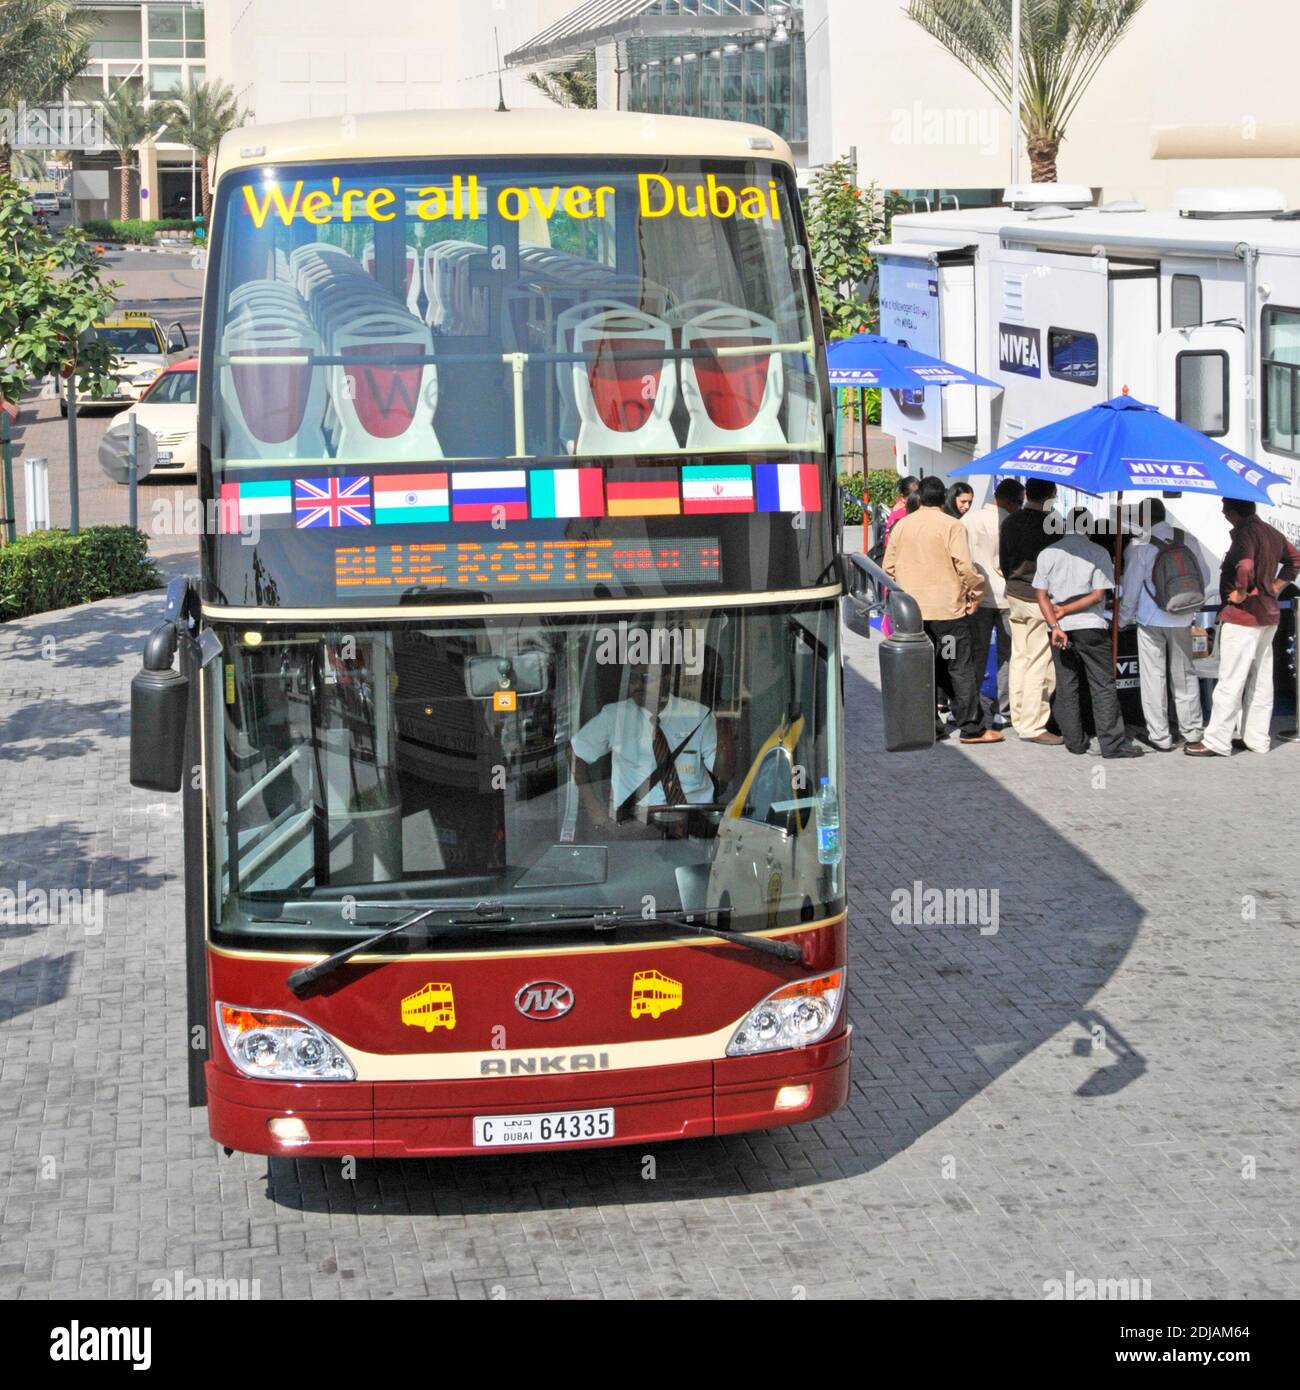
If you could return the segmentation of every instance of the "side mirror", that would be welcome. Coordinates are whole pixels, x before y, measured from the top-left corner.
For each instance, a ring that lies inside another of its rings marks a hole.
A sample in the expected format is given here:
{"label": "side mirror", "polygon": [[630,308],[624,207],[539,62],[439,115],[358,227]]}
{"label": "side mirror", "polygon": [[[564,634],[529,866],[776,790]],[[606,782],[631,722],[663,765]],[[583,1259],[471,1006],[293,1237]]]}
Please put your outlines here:
{"label": "side mirror", "polygon": [[845,591],[842,601],[842,614],[846,627],[856,635],[869,639],[873,634],[870,620],[873,614],[884,609],[883,588],[872,572],[875,568],[863,555],[846,553],[841,556],[841,579]]}
{"label": "side mirror", "polygon": [[188,339],[186,331],[181,321],[175,321],[168,327],[168,352],[178,352],[188,348]]}
{"label": "side mirror", "polygon": [[153,631],[146,643],[143,668],[131,682],[130,779],[132,785],[146,790],[173,792],[180,790],[183,781],[186,723],[189,698],[189,679],[171,666],[177,647],[177,629],[173,622],[165,622]]}
{"label": "side mirror", "polygon": [[870,615],[887,608],[893,633],[882,641],[879,657],[886,752],[927,750],[935,743],[935,696],[934,647],[925,632],[919,606],[910,595],[891,585],[887,574],[861,553],[842,556],[845,593],[843,605],[846,626],[857,634],[870,636]]}

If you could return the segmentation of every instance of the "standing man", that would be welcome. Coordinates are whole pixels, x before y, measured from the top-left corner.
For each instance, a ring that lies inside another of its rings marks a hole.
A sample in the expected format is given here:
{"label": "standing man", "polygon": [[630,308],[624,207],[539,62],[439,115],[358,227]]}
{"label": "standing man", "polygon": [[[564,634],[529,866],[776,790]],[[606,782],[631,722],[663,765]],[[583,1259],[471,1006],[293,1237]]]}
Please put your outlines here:
{"label": "standing man", "polygon": [[1066,520],[1066,534],[1041,552],[1033,582],[1038,606],[1050,635],[1051,653],[1056,669],[1056,715],[1068,751],[1079,756],[1088,752],[1088,739],[1083,727],[1082,686],[1087,682],[1096,732],[1104,759],[1143,757],[1143,751],[1128,741],[1116,687],[1109,629],[1105,615],[1105,598],[1114,587],[1113,569],[1107,552],[1091,539],[1092,518],[1085,508],[1074,508]]}
{"label": "standing man", "polygon": [[[1203,721],[1198,679],[1194,671],[1191,625],[1197,615],[1194,610],[1172,614],[1161,606],[1153,578],[1156,562],[1162,550],[1180,544],[1189,552],[1189,564],[1194,558],[1184,536],[1167,522],[1164,502],[1156,497],[1142,502],[1149,515],[1144,539],[1132,541],[1125,555],[1120,608],[1120,627],[1136,625],[1142,705],[1149,743],[1160,752],[1174,751],[1175,743],[1168,724],[1168,688],[1171,683],[1180,734],[1187,743],[1200,743]],[[1204,570],[1199,582],[1204,589]]]}
{"label": "standing man", "polygon": [[[961,730],[961,741],[966,744],[1002,743],[1003,735],[985,726],[974,662],[974,637],[971,618],[983,594],[984,582],[972,562],[967,534],[962,522],[942,511],[946,493],[942,479],[932,475],[921,481],[918,510],[898,521],[892,531],[883,566],[887,574],[919,604],[925,628],[939,654],[946,658],[951,695],[950,710]],[[939,727],[939,737],[947,736]]]}
{"label": "standing man", "polygon": [[1000,558],[1000,532],[1003,522],[1021,510],[1024,500],[1025,487],[1016,479],[1005,478],[998,483],[991,500],[982,507],[968,510],[963,519],[968,535],[973,561],[985,582],[985,591],[972,618],[975,629],[974,655],[977,678],[982,682],[993,632],[997,631],[997,694],[991,714],[993,727],[997,728],[1010,721],[1009,680],[1011,637],[1008,602]]}
{"label": "standing man", "polygon": [[1011,640],[1011,657],[1009,671],[1009,700],[1012,726],[1022,741],[1045,745],[1060,745],[1064,739],[1046,730],[1052,712],[1049,701],[1056,685],[1049,630],[1035,598],[1034,581],[1039,556],[1060,534],[1048,513],[1057,493],[1054,482],[1032,478],[1026,483],[1024,508],[1006,519],[1000,530],[1000,563],[1005,582]]}
{"label": "standing man", "polygon": [[1219,674],[1203,742],[1187,744],[1183,752],[1193,756],[1229,756],[1239,719],[1245,749],[1268,752],[1273,701],[1272,644],[1281,613],[1276,597],[1300,572],[1300,553],[1278,530],[1257,517],[1255,502],[1225,498],[1221,509],[1232,530],[1232,540],[1221,570],[1221,594],[1223,601],[1217,639]]}

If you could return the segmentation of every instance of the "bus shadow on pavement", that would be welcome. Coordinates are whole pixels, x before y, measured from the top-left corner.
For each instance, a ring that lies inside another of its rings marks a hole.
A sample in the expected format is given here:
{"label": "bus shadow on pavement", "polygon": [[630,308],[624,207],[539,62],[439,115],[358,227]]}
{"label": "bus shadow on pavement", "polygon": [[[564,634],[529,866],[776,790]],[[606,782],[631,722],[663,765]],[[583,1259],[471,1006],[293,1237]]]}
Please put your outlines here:
{"label": "bus shadow on pavement", "polygon": [[[1073,1027],[1083,1031],[1072,1052],[1080,1058],[1073,1096],[1101,1104],[1142,1077],[1148,1066],[1137,1047],[1088,1005],[1128,953],[1143,918],[1137,901],[1076,842],[1047,822],[976,761],[1015,753],[1014,748],[986,748],[967,754],[955,741],[922,753],[886,754],[880,749],[880,692],[853,667],[845,666],[847,767],[850,997],[854,1060],[850,1097],[841,1111],[811,1124],[712,1139],[497,1157],[360,1161],[355,1181],[344,1180],[339,1161],[268,1160],[266,1197],[293,1209],[374,1215],[457,1215],[706,1199],[812,1186],[871,1171],[911,1146],[1048,1040]],[[1051,760],[1064,750],[1025,750],[1044,756],[1041,776],[1061,775]]]}

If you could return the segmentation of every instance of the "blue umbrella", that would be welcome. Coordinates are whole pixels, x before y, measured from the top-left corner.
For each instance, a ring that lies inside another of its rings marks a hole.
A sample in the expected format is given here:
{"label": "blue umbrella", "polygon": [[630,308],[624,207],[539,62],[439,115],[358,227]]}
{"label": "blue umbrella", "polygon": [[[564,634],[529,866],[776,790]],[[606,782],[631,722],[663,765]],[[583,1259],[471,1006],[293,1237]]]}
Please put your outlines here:
{"label": "blue umbrella", "polygon": [[[1095,494],[1107,493],[1180,491],[1270,503],[1267,487],[1287,480],[1129,395],[1120,396],[1021,436],[962,469],[951,470],[953,475],[984,476],[1002,473],[1042,479]],[[1115,528],[1115,578],[1117,586],[1121,575],[1121,526]],[[1112,659],[1118,648],[1118,606],[1114,604],[1112,622]]]}
{"label": "blue umbrella", "polygon": [[1000,384],[954,365],[890,341],[878,335],[862,333],[850,338],[835,341],[828,345],[827,354],[830,384],[835,387],[879,388],[894,390],[912,390],[962,384],[1000,388]]}
{"label": "blue umbrella", "polygon": [[1023,435],[965,467],[952,470],[954,476],[1016,475],[1047,480],[1094,494],[1178,491],[1270,503],[1267,488],[1286,480],[1192,428],[1129,396],[1120,396]]}

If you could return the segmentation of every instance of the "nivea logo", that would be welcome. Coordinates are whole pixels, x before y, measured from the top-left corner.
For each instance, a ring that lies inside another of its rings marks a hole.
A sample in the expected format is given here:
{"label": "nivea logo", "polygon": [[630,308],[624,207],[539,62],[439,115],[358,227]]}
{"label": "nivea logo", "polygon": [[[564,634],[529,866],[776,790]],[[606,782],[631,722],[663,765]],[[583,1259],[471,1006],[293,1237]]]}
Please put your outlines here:
{"label": "nivea logo", "polygon": [[1220,461],[1235,473],[1254,486],[1261,486],[1263,482],[1263,474],[1259,469],[1230,453],[1225,453],[1220,456]]}
{"label": "nivea logo", "polygon": [[1192,461],[1139,459],[1126,458],[1122,460],[1130,478],[1134,483],[1153,482],[1168,484],[1170,490],[1199,489],[1211,489],[1213,485],[1202,465]]}
{"label": "nivea logo", "polygon": [[1035,472],[1064,477],[1071,477],[1090,455],[1089,451],[1073,451],[1041,446],[1025,446],[1009,461],[1009,465],[1021,464]]}
{"label": "nivea logo", "polygon": [[1038,329],[1017,325],[999,324],[999,366],[1002,371],[1035,377],[1041,377],[1040,333]]}

